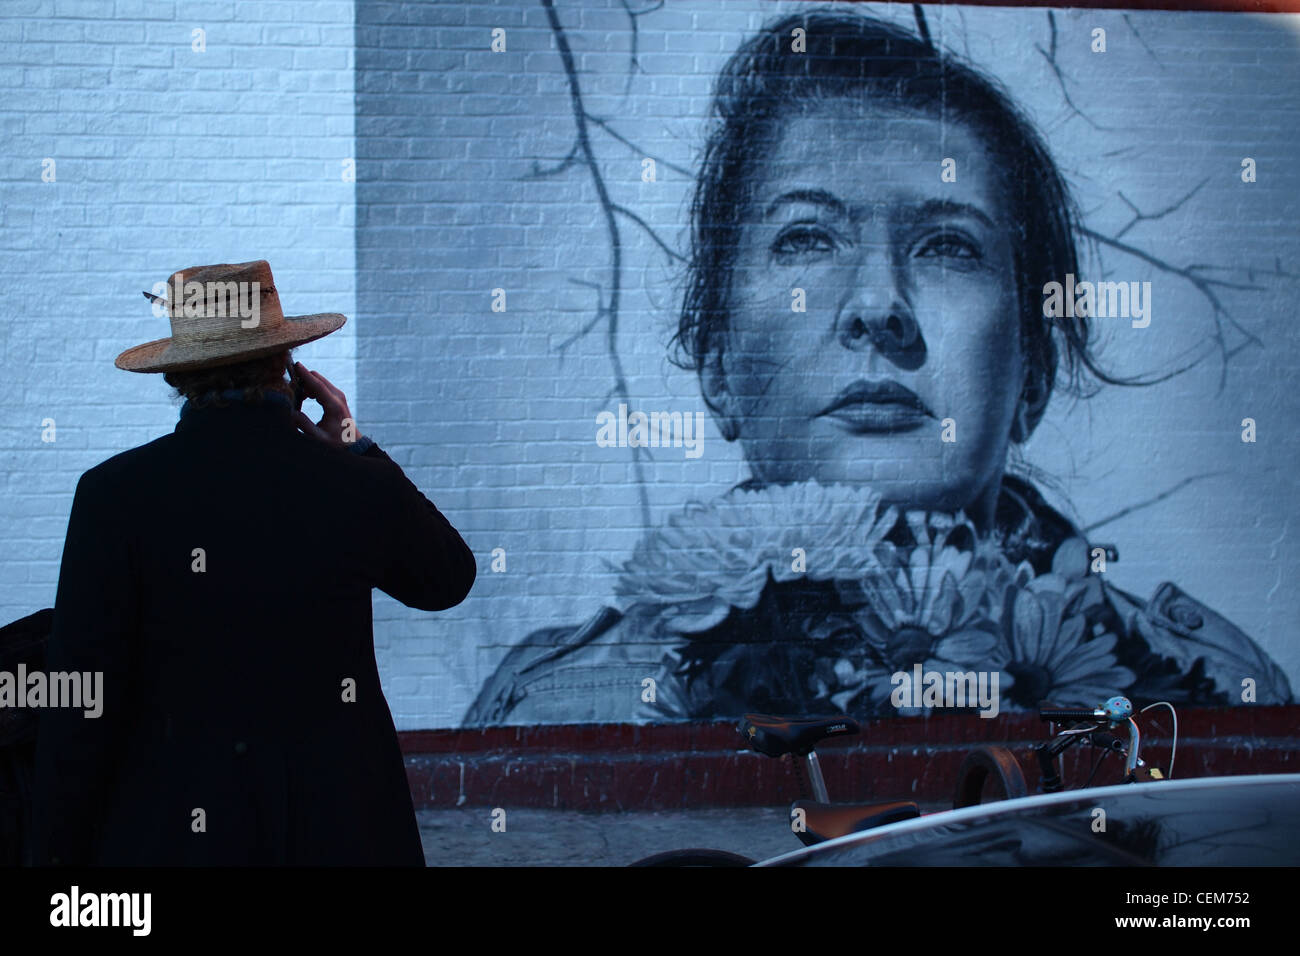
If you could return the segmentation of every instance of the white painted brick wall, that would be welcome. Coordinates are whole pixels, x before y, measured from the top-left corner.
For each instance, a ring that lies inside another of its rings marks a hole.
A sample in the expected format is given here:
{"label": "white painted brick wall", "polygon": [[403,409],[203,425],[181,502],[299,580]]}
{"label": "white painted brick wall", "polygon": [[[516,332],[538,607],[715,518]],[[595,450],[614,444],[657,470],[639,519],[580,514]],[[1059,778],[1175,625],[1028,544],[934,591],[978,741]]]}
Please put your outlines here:
{"label": "white painted brick wall", "polygon": [[[176,270],[198,264],[266,258],[272,265],[287,313],[341,311],[353,321],[332,336],[300,350],[301,359],[353,394],[355,341],[354,184],[343,181],[341,161],[353,155],[353,5],[349,2],[155,2],[151,0],[6,0],[0,13],[0,300],[3,376],[0,380],[0,541],[0,618],[8,621],[53,604],[68,513],[79,474],[106,458],[172,430],[180,407],[161,377],[117,370],[112,360],[127,347],[170,334],[140,294]],[[56,421],[57,441],[41,443],[41,420]],[[56,182],[42,182],[42,159],[55,159]],[[206,30],[206,52],[192,51],[192,30]],[[352,406],[364,422],[364,401]]]}

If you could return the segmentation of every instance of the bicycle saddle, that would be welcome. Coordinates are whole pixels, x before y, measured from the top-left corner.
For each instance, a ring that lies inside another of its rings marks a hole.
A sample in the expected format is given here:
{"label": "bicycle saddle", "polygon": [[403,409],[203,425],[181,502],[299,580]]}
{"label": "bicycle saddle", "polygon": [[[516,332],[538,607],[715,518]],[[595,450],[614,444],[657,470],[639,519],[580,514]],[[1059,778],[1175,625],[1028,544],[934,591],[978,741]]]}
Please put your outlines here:
{"label": "bicycle saddle", "polygon": [[860,726],[856,721],[846,716],[816,719],[795,720],[779,717],[746,713],[738,728],[750,748],[766,756],[779,757],[787,753],[802,757],[814,749],[817,742],[826,738],[860,733]]}
{"label": "bicycle saddle", "polygon": [[808,847],[834,838],[921,816],[917,803],[906,801],[853,805],[837,805],[805,800],[799,800],[792,804],[792,820],[796,810],[804,810],[804,829],[795,831],[800,840]]}

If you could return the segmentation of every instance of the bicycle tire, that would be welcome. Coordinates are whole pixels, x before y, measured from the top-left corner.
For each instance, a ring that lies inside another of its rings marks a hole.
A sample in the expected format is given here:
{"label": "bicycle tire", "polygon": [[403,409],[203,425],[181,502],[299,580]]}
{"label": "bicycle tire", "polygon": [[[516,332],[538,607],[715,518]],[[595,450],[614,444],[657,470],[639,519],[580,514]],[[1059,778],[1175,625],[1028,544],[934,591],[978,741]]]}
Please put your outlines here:
{"label": "bicycle tire", "polygon": [[727,851],[698,848],[662,852],[628,864],[631,867],[746,867],[755,864],[756,860]]}
{"label": "bicycle tire", "polygon": [[955,809],[979,805],[985,783],[991,775],[997,780],[1003,796],[997,799],[1013,799],[1029,795],[1027,783],[1018,761],[1008,748],[996,745],[975,749],[967,754],[959,770],[953,805]]}

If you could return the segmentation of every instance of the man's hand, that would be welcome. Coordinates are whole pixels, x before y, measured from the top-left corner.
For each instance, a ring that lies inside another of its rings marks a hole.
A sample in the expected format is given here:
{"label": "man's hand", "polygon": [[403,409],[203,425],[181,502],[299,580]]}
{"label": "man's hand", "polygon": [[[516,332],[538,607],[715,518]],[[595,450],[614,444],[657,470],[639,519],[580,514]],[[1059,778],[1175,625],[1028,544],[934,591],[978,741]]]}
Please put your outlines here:
{"label": "man's hand", "polygon": [[[314,424],[310,418],[299,410],[294,413],[294,421],[304,434],[326,443],[344,448],[363,437],[352,418],[344,393],[320,374],[297,362],[295,367],[301,381],[305,395],[315,400],[323,407],[323,418]],[[344,441],[345,423],[350,426],[349,441]]]}

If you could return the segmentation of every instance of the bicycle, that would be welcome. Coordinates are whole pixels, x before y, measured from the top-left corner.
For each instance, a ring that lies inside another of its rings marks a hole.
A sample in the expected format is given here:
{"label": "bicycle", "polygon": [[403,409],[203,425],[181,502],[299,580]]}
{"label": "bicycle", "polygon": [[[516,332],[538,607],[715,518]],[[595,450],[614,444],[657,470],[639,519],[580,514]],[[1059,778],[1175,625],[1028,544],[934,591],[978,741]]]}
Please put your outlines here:
{"label": "bicycle", "polygon": [[[838,836],[921,816],[919,808],[912,800],[865,804],[832,804],[814,747],[821,740],[861,733],[861,728],[857,721],[845,715],[815,719],[793,719],[767,715],[747,714],[741,721],[739,729],[748,746],[759,754],[778,759],[790,755],[801,796],[791,807],[791,829],[807,847]],[[757,861],[739,854],[699,848],[663,852],[637,861],[630,866],[749,866]]]}
{"label": "bicycle", "polygon": [[[860,723],[846,715],[813,719],[796,719],[748,713],[738,727],[750,750],[779,760],[789,754],[801,796],[791,806],[791,829],[805,846],[922,816],[915,801],[892,801],[857,804],[832,804],[815,748],[821,740],[861,733]],[[1040,704],[1039,717],[1046,722],[1070,724],[1053,738],[1035,747],[1042,775],[1041,793],[1053,793],[1065,788],[1055,764],[1067,748],[1082,742],[1103,749],[1083,788],[1091,786],[1102,761],[1111,751],[1126,756],[1125,783],[1139,780],[1138,769],[1147,765],[1139,757],[1140,737],[1131,702],[1117,695],[1096,708],[1060,707],[1050,703]],[[1013,752],[1003,745],[990,745],[970,751],[959,768],[952,809],[960,809],[981,804],[988,780],[994,780],[1001,795],[995,799],[1013,799],[1029,796],[1028,783]],[[728,851],[694,848],[657,854],[634,862],[631,866],[748,866],[757,861]],[[1130,732],[1127,747],[1101,727],[1103,723],[1112,728],[1126,724]],[[1144,707],[1168,706],[1174,716],[1174,746],[1176,754],[1177,716],[1172,705],[1162,702]],[[1149,769],[1146,780],[1164,779],[1157,769]]]}
{"label": "bicycle", "polygon": [[[1039,704],[1039,716],[1045,723],[1069,724],[1055,736],[1034,748],[1041,775],[1039,793],[1055,793],[1065,789],[1059,764],[1065,749],[1081,743],[1100,748],[1102,753],[1095,761],[1083,788],[1091,786],[1105,757],[1115,752],[1126,758],[1123,783],[1167,779],[1157,768],[1149,768],[1140,757],[1140,732],[1135,720],[1132,703],[1126,697],[1114,696],[1095,708],[1062,707],[1049,703]],[[954,809],[978,805],[985,782],[991,776],[996,776],[1006,799],[1028,795],[1025,780],[1014,754],[1006,747],[993,745],[970,752],[959,770]],[[1143,712],[1157,706],[1167,706],[1173,715],[1174,737],[1169,773],[1171,778],[1177,742],[1177,714],[1171,704],[1159,702],[1143,708]],[[1127,724],[1128,740],[1127,746],[1108,731]]]}

